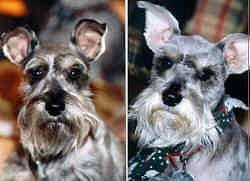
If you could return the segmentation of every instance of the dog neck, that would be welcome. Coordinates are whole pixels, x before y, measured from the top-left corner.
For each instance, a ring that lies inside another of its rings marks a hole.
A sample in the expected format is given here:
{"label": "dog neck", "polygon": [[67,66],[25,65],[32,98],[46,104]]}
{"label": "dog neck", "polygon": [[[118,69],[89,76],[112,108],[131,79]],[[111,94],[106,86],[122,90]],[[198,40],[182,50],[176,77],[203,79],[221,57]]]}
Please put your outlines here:
{"label": "dog neck", "polygon": [[[129,162],[129,178],[133,180],[141,180],[141,178],[145,178],[147,179],[153,176],[156,176],[160,174],[165,171],[166,167],[174,170],[181,170],[186,173],[186,166],[189,159],[191,157],[195,154],[199,152],[204,148],[200,147],[196,148],[198,149],[192,149],[189,147],[187,147],[185,142],[183,142],[176,145],[164,147],[152,148],[147,148],[141,149],[137,155],[132,159]],[[152,172],[149,174],[150,170]]]}
{"label": "dog neck", "polygon": [[230,128],[231,128],[231,124],[233,124],[236,119],[234,113],[232,109],[235,106],[230,103],[230,96],[228,95],[224,95],[221,99],[220,101],[213,112],[213,115],[215,119],[217,124],[215,128],[216,128],[219,134],[223,134],[221,133],[224,132],[225,129]]}
{"label": "dog neck", "polygon": [[78,150],[80,150],[84,147],[87,146],[93,142],[97,142],[96,141],[101,139],[102,138],[107,134],[105,124],[100,120],[98,120],[98,125],[96,128],[92,128],[95,130],[90,130],[87,136],[83,139],[78,147],[65,154],[60,153],[53,155],[48,155],[44,157],[37,155],[37,157],[33,155],[26,149],[22,149],[23,151],[24,156],[27,158],[28,162],[28,166],[32,172],[33,175],[37,178],[41,178],[45,179],[47,178],[47,174],[46,170],[48,169],[50,165],[55,165],[61,162],[67,161],[68,156],[72,154],[79,153]]}
{"label": "dog neck", "polygon": [[[161,174],[167,168],[173,168],[173,170],[183,170],[183,172],[186,172],[186,165],[189,159],[200,152],[204,151],[207,146],[202,144],[195,147],[185,142],[181,142],[176,144],[163,147],[148,147],[146,146],[142,148],[135,157],[130,160],[129,165],[131,169],[129,172],[129,178],[134,179],[142,178],[143,177],[147,177],[148,171],[152,170],[156,171],[151,174]],[[213,112],[213,115],[217,123],[215,128],[220,136],[226,129],[230,129],[235,120],[235,117],[231,107],[228,101],[231,98],[227,95],[224,95],[221,99]]]}
{"label": "dog neck", "polygon": [[47,157],[43,159],[38,160],[34,160],[30,154],[28,152],[27,154],[28,160],[28,164],[31,171],[33,175],[40,178],[41,176],[41,178],[45,178],[46,176],[44,169],[46,168],[43,166],[48,164],[48,163],[56,161],[63,158],[64,157],[60,154],[53,156]]}
{"label": "dog neck", "polygon": [[[36,178],[40,178],[45,179],[47,178],[46,169],[47,169],[49,165],[54,164],[61,161],[65,161],[67,159],[67,155],[72,153],[76,151],[76,150],[70,152],[65,155],[66,154],[59,153],[55,155],[51,155],[44,157],[33,158],[31,154],[30,154],[28,150],[25,151],[25,152],[27,160],[28,160],[28,165],[32,173]],[[91,131],[90,131],[89,135],[86,137],[81,145],[81,146],[85,146],[83,145],[89,141],[87,140],[95,140],[94,136]]]}

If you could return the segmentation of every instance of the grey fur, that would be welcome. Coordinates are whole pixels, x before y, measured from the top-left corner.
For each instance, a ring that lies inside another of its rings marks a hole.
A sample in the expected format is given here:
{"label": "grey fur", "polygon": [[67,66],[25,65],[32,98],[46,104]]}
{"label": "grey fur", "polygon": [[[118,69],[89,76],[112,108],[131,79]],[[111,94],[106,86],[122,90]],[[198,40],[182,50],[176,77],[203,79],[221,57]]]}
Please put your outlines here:
{"label": "grey fur", "polygon": [[[236,122],[232,129],[227,130],[221,135],[215,130],[216,124],[212,112],[215,108],[225,93],[224,84],[230,73],[241,73],[249,68],[245,65],[243,66],[247,60],[247,46],[249,37],[244,34],[233,34],[228,36],[216,44],[211,43],[199,36],[184,36],[179,34],[177,21],[167,10],[162,7],[143,1],[139,1],[138,6],[146,10],[146,19],[145,36],[148,47],[154,52],[153,66],[151,76],[151,81],[149,87],[142,91],[135,102],[131,107],[129,117],[132,120],[137,120],[136,134],[139,140],[139,147],[163,147],[171,145],[175,145],[184,141],[193,149],[201,146],[206,148],[204,150],[193,155],[190,159],[187,166],[187,172],[193,176],[195,180],[203,181],[214,180],[226,181],[233,180],[246,181],[250,179],[249,174],[248,159],[249,153],[246,134]],[[180,84],[180,93],[182,100],[175,106],[169,106],[163,103],[163,92],[176,83]],[[227,48],[233,43],[240,42],[244,50],[243,55],[234,54],[231,58]],[[212,75],[207,80],[203,81],[198,78],[199,73],[208,68]],[[173,62],[172,66],[165,69],[158,63],[163,59],[169,59]],[[169,169],[166,172],[156,178],[152,178],[152,180],[169,180]],[[230,60],[234,58],[238,58],[239,70],[233,70]],[[156,21],[160,26],[153,26]],[[203,142],[211,144],[203,145]]]}
{"label": "grey fur", "polygon": [[[17,37],[26,45],[22,35],[29,35],[25,29],[18,29],[17,35],[9,34],[12,38],[4,38],[3,47],[5,55],[11,57],[13,62],[22,68],[25,76],[25,78],[21,86],[21,90],[24,95],[23,105],[18,116],[18,122],[22,146],[25,152],[25,156],[15,155],[7,161],[3,174],[0,178],[1,181],[25,181],[37,180],[60,181],[65,180],[69,181],[82,180],[103,180],[107,181],[111,180],[116,181],[124,180],[125,175],[124,172],[125,167],[124,154],[122,149],[115,137],[98,116],[91,100],[91,93],[88,87],[88,82],[89,66],[90,60],[79,53],[80,47],[71,47],[79,45],[73,44],[68,47],[64,45],[49,43],[42,44],[34,49],[32,54],[21,51],[24,60],[17,61],[18,49],[14,51],[10,42]],[[58,114],[54,115],[48,112],[47,108],[48,100],[52,105],[56,98],[52,97],[61,91],[60,98],[65,105],[65,109]],[[80,72],[81,77],[73,81],[69,81],[69,73],[75,65],[81,67]],[[34,79],[34,75],[30,73],[33,69],[38,67],[44,68],[43,75],[39,80]]]}
{"label": "grey fur", "polygon": [[[97,77],[97,78],[105,76],[110,80],[124,88],[125,82],[124,84],[125,79],[123,73],[125,57],[125,42],[124,44],[125,37],[123,28],[122,24],[115,13],[111,9],[109,6],[110,1],[106,0],[93,0],[89,1],[81,0],[59,0],[59,2],[55,4],[54,8],[57,8],[59,4],[64,8],[63,13],[67,14],[78,12],[77,16],[69,17],[58,17],[57,12],[52,12],[48,21],[45,27],[41,32],[40,36],[41,40],[49,40],[67,42],[70,40],[64,36],[68,35],[71,31],[72,26],[74,25],[78,18],[86,18],[95,19],[103,23],[107,23],[107,30],[108,32],[106,38],[106,50],[99,59],[101,61],[93,62],[91,69],[91,76]],[[113,67],[113,74],[111,75],[105,72],[108,67]]]}

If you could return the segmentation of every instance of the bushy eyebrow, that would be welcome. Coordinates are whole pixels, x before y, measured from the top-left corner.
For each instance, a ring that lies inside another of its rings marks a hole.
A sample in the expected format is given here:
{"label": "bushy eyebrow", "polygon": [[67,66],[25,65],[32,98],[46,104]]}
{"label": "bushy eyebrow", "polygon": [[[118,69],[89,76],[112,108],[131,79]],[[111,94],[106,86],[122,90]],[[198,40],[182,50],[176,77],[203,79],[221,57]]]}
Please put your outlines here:
{"label": "bushy eyebrow", "polygon": [[[24,71],[26,71],[31,68],[34,67],[41,65],[47,65],[47,63],[45,57],[37,56],[32,58],[27,62],[27,63],[24,68]],[[38,61],[39,60],[41,61]]]}
{"label": "bushy eyebrow", "polygon": [[56,60],[60,60],[60,58],[68,57],[79,58],[77,57],[73,54],[69,53],[61,53],[57,55],[56,55],[54,59]]}
{"label": "bushy eyebrow", "polygon": [[[64,54],[60,54],[55,57],[54,66],[55,67],[58,69],[62,69],[59,67],[69,68],[77,64],[81,65],[83,68],[83,70],[88,71],[88,66],[82,61],[84,60],[80,60],[82,59],[72,54],[68,53]],[[62,66],[61,63],[61,61],[63,65],[67,60],[68,58],[68,61],[73,60],[70,62],[68,62],[67,67]]]}

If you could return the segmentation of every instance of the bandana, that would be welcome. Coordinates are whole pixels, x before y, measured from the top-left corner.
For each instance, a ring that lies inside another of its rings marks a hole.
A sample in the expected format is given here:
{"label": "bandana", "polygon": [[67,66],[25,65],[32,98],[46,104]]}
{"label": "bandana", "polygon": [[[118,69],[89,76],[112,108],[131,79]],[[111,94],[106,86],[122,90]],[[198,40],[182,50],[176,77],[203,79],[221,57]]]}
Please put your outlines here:
{"label": "bandana", "polygon": [[[145,181],[151,178],[158,176],[162,173],[168,168],[173,168],[174,165],[167,159],[167,155],[181,155],[181,153],[184,149],[187,143],[183,142],[176,145],[171,145],[166,147],[162,147],[144,148],[139,151],[136,156],[133,157],[129,162],[129,166],[128,181]],[[232,98],[228,95],[224,95],[214,111],[213,110],[213,115],[218,125],[215,127],[219,134],[222,134],[225,129],[231,128],[233,123],[235,120],[235,116],[233,112],[233,107],[238,107],[245,108],[243,103],[239,100]],[[191,176],[190,176],[183,171],[182,177],[186,176],[186,179],[181,180],[192,180]],[[172,178],[174,177],[172,173]],[[171,179],[174,180],[176,179]]]}
{"label": "bandana", "polygon": [[[215,110],[214,112],[213,110],[213,115],[216,121],[217,125],[217,127],[216,127],[219,133],[220,133],[224,132],[222,131],[228,128],[231,128],[231,126],[236,119],[234,114],[233,109],[235,107],[240,107],[238,106],[237,106],[236,101],[237,103],[241,103],[239,100],[232,98],[228,95],[224,95],[219,104],[217,106]],[[220,130],[220,131],[218,130],[219,128]]]}

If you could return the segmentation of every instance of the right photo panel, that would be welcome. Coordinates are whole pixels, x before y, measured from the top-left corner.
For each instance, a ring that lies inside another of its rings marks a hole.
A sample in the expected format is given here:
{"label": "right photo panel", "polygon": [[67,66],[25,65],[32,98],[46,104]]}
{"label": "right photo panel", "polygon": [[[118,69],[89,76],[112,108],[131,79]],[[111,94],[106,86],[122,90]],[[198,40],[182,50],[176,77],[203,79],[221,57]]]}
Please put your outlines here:
{"label": "right photo panel", "polygon": [[142,1],[128,0],[128,94],[128,181],[222,181],[250,181],[249,146],[249,132],[250,128],[249,117],[249,6],[248,0],[191,0],[187,1],[179,0],[148,0]]}

